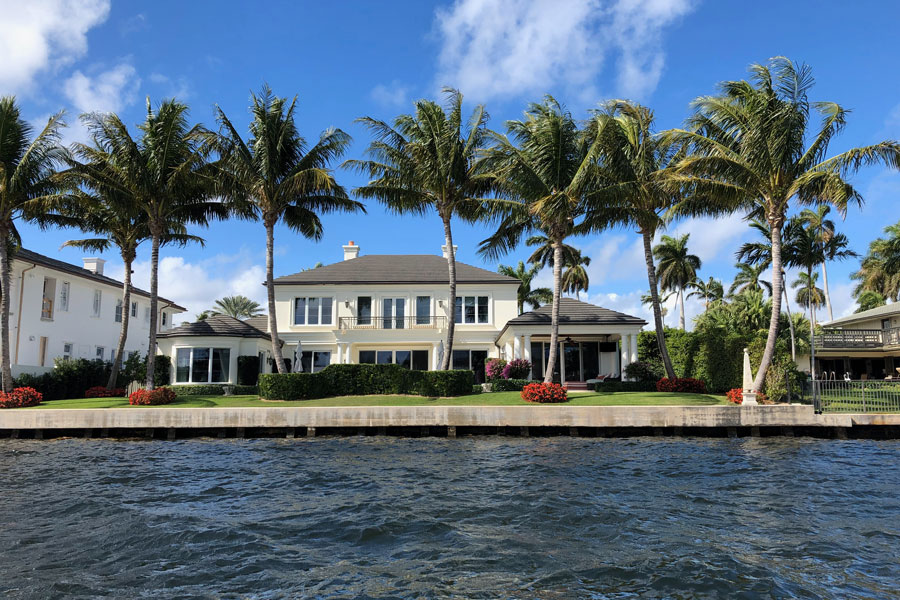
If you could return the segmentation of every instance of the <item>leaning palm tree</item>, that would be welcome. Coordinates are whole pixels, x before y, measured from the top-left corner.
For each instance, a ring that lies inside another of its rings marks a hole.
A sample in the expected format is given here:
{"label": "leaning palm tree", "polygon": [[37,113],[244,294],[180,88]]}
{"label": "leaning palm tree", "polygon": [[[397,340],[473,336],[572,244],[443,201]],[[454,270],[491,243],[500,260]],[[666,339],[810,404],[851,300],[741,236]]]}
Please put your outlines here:
{"label": "leaning palm tree", "polygon": [[139,127],[142,136],[135,140],[126,126],[116,114],[91,113],[81,116],[92,138],[92,144],[75,144],[75,152],[80,161],[79,174],[92,188],[120,194],[139,211],[146,214],[151,244],[150,293],[150,326],[145,387],[150,390],[155,387],[155,363],[158,328],[159,251],[167,236],[173,232],[183,231],[186,224],[207,225],[211,218],[225,218],[228,212],[224,204],[215,200],[215,179],[207,157],[211,149],[209,132],[200,125],[190,126],[188,122],[188,106],[176,100],[165,100],[154,110],[148,97],[146,119]]}
{"label": "leaning palm tree", "polygon": [[[462,111],[463,95],[456,90],[445,87],[446,107],[429,100],[420,100],[415,103],[415,113],[397,116],[392,125],[368,116],[357,120],[368,128],[375,138],[366,151],[370,160],[350,160],[343,164],[369,176],[371,181],[353,191],[361,198],[380,200],[391,211],[398,214],[425,215],[435,211],[443,224],[449,279],[449,310],[453,311],[456,304],[456,262],[451,223],[454,216],[469,221],[477,220],[481,205],[478,198],[482,189],[474,172],[476,156],[484,144],[488,115],[482,105],[476,106],[468,119],[464,121]],[[440,369],[450,369],[455,329],[455,319],[451,317],[448,321],[446,348]]]}
{"label": "leaning palm tree", "polygon": [[820,128],[810,135],[810,103],[808,93],[814,82],[809,68],[779,56],[766,65],[751,66],[751,81],[734,81],[721,83],[721,95],[697,98],[694,103],[695,113],[688,121],[688,127],[673,134],[676,139],[688,145],[692,154],[678,165],[676,182],[694,192],[679,203],[676,213],[686,215],[722,215],[741,211],[764,217],[771,230],[773,281],[772,313],[766,345],[753,387],[756,391],[763,387],[767,370],[773,358],[780,320],[782,288],[782,230],[792,204],[830,204],[843,213],[849,203],[862,201],[859,193],[846,179],[863,165],[880,163],[900,167],[900,144],[890,141],[848,150],[831,158],[827,157],[829,141],[845,127],[847,110],[833,102],[818,102],[811,105],[823,118]]}
{"label": "leaning palm tree", "polygon": [[698,279],[691,284],[692,291],[687,296],[688,298],[695,297],[701,299],[704,303],[704,312],[708,312],[711,305],[724,299],[724,289],[721,281],[711,277],[706,282]]}
{"label": "leaning palm tree", "polygon": [[799,215],[800,222],[805,226],[812,229],[816,233],[818,241],[823,249],[823,260],[821,267],[823,282],[824,297],[829,321],[834,319],[828,281],[827,266],[828,261],[841,260],[858,256],[856,252],[848,249],[849,241],[844,235],[836,233],[834,222],[828,216],[832,208],[827,205],[820,205],[814,210],[805,208]]}
{"label": "leaning palm tree", "polygon": [[524,261],[519,261],[515,268],[507,265],[498,265],[498,273],[520,280],[520,284],[517,293],[517,302],[518,314],[523,314],[525,305],[529,305],[532,309],[536,309],[545,304],[552,302],[552,290],[546,287],[532,288],[530,285],[542,267],[539,265],[533,265],[526,267]]}
{"label": "leaning palm tree", "polygon": [[573,118],[554,98],[547,96],[543,102],[530,104],[523,120],[507,121],[507,135],[491,132],[492,145],[485,151],[478,169],[501,199],[492,205],[494,214],[501,219],[497,232],[481,243],[479,252],[490,258],[496,258],[517,246],[524,235],[541,232],[550,240],[553,248],[553,297],[551,309],[550,351],[546,367],[545,382],[551,382],[558,360],[559,310],[562,289],[563,249],[567,239],[575,233],[585,209],[587,199],[597,184],[597,145],[590,143]]}
{"label": "leaning palm tree", "polygon": [[[103,189],[90,193],[81,189],[76,195],[76,201],[66,210],[78,218],[82,231],[92,233],[99,237],[71,240],[64,243],[62,247],[73,247],[92,252],[104,252],[113,247],[117,249],[124,264],[120,334],[107,387],[108,391],[115,388],[124,355],[130,318],[132,268],[140,244],[151,238],[147,214],[130,202],[128,196],[115,191]],[[162,236],[161,245],[174,244],[182,247],[191,242],[204,243],[201,238],[187,234],[182,224],[175,224]],[[79,173],[79,165],[75,164],[68,173],[81,182],[86,190],[93,184],[89,178],[82,179]]]}
{"label": "leaning palm tree", "polygon": [[623,100],[609,102],[593,114],[588,126],[589,134],[600,146],[600,173],[602,184],[590,200],[585,223],[592,229],[595,222],[601,231],[612,222],[635,230],[642,240],[657,343],[667,377],[672,378],[676,376],[667,348],[664,330],[663,311],[652,250],[652,243],[657,231],[663,227],[665,214],[679,197],[681,191],[669,184],[670,165],[680,157],[680,147],[653,130],[654,115],[649,108]]}
{"label": "leaning palm tree", "polygon": [[349,198],[343,187],[336,182],[330,167],[331,163],[342,156],[351,141],[350,136],[338,129],[328,129],[321,134],[319,139],[311,148],[297,130],[295,122],[296,97],[292,100],[276,97],[268,86],[264,86],[259,95],[251,94],[249,137],[246,141],[221,109],[216,109],[220,132],[216,142],[219,153],[220,191],[240,217],[262,221],[266,234],[266,280],[269,332],[275,364],[279,373],[287,372],[277,325],[274,289],[274,228],[279,222],[306,238],[319,241],[323,234],[323,226],[319,215],[324,213],[365,211],[362,204]]}
{"label": "leaning palm tree", "polygon": [[591,260],[590,257],[582,256],[579,250],[577,256],[573,257],[572,262],[566,264],[562,276],[562,290],[566,293],[574,293],[579,301],[580,299],[579,293],[582,291],[587,292],[589,285],[589,277],[585,267],[590,265]]}
{"label": "leaning palm tree", "polygon": [[684,330],[686,326],[685,319],[685,303],[684,292],[697,278],[697,272],[700,268],[702,263],[699,257],[690,253],[687,247],[690,233],[679,237],[663,235],[659,244],[653,248],[653,255],[657,262],[657,277],[662,289],[673,291],[677,293],[680,307],[679,320],[679,328]]}
{"label": "leaning palm tree", "polygon": [[262,315],[261,305],[257,302],[250,299],[242,295],[224,297],[215,301],[211,314],[220,314],[230,316],[239,319],[245,319]]}
{"label": "leaning palm tree", "polygon": [[11,254],[21,243],[16,224],[17,220],[35,222],[43,227],[52,224],[69,224],[65,218],[51,214],[66,198],[62,192],[62,182],[56,171],[66,157],[66,151],[60,145],[60,131],[63,126],[62,112],[50,117],[46,125],[37,133],[21,115],[19,107],[12,96],[0,97],[0,373],[3,393],[11,391],[13,386],[9,340],[9,292],[11,285]]}
{"label": "leaning palm tree", "polygon": [[771,296],[772,292],[772,284],[764,279],[763,275],[768,267],[763,264],[758,264],[754,265],[746,263],[736,263],[735,266],[738,270],[729,288],[728,293],[730,297],[742,293],[749,289],[756,289],[766,292]]}

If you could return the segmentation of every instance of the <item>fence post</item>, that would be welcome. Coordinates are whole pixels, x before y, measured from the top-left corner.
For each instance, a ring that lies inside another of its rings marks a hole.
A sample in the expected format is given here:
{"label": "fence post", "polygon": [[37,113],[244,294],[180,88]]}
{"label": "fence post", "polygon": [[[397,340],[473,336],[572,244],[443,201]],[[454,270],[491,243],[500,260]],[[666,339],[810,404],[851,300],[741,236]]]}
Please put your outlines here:
{"label": "fence post", "polygon": [[865,397],[866,388],[865,381],[861,381],[862,393],[862,411],[863,413],[867,412],[866,409],[866,395]]}

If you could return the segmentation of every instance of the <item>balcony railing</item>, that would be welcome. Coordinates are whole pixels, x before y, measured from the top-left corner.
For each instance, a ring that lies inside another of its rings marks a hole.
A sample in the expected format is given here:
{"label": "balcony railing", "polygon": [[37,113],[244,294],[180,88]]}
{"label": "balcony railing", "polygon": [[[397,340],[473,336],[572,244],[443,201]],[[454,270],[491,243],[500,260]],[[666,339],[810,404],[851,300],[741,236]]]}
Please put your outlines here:
{"label": "balcony railing", "polygon": [[886,346],[900,345],[900,328],[891,328],[889,329],[840,329],[826,330],[821,334],[815,336],[815,348],[882,348]]}
{"label": "balcony railing", "polygon": [[447,320],[446,316],[406,316],[402,317],[339,317],[339,329],[373,329],[384,330],[397,329],[401,330],[412,329],[442,329],[446,327]]}

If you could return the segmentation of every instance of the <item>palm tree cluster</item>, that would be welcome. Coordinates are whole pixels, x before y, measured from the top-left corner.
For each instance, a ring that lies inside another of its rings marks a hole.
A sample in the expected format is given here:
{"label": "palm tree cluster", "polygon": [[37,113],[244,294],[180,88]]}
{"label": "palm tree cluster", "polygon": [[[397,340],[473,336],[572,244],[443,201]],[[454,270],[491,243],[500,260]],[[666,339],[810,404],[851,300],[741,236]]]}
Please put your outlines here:
{"label": "palm tree cluster", "polygon": [[[685,296],[700,298],[709,314],[725,302],[744,306],[745,326],[755,327],[768,318],[767,343],[754,388],[761,389],[779,331],[786,267],[802,269],[796,301],[812,312],[823,303],[832,316],[825,263],[853,255],[827,215],[831,206],[841,215],[863,199],[846,178],[865,164],[900,166],[900,143],[886,141],[828,156],[828,144],[844,128],[848,111],[836,103],[808,100],[813,81],[809,68],[780,57],[752,67],[749,80],[723,82],[717,95],[698,97],[683,128],[657,132],[651,109],[623,99],[603,102],[581,122],[551,95],[529,105],[521,119],[507,121],[503,132],[489,129],[487,109],[480,105],[464,116],[462,93],[446,88],[444,102],[416,100],[412,112],[387,121],[366,116],[357,120],[372,135],[364,158],[345,161],[341,166],[364,174],[369,180],[349,193],[336,179],[332,166],[346,153],[352,138],[341,129],[328,129],[309,144],[296,127],[296,99],[278,98],[267,86],[250,98],[251,122],[241,133],[221,109],[216,108],[217,131],[190,122],[187,105],[171,99],[147,108],[145,120],[134,133],[114,114],[82,114],[92,141],[66,148],[60,146],[61,114],[53,116],[41,132],[32,131],[12,98],[0,99],[0,284],[8,290],[10,257],[20,242],[14,223],[18,218],[45,226],[77,226],[95,236],[69,244],[99,251],[115,246],[126,265],[123,299],[130,293],[130,267],[142,242],[151,243],[151,319],[146,387],[154,387],[159,251],[166,244],[203,243],[187,230],[225,217],[261,221],[266,232],[266,277],[268,318],[276,369],[285,372],[274,302],[274,230],[278,223],[313,241],[323,237],[322,214],[365,211],[362,201],[375,199],[396,215],[437,215],[442,223],[447,260],[449,307],[456,306],[456,263],[452,221],[492,223],[497,229],[477,248],[483,257],[496,260],[524,243],[536,249],[529,260],[500,270],[521,280],[518,308],[551,302],[551,346],[546,372],[549,381],[557,361],[560,297],[587,291],[589,258],[571,244],[571,239],[625,226],[641,237],[658,346],[668,377],[675,376],[665,343],[661,294],[677,295],[680,327],[685,327]],[[661,235],[674,219],[735,214],[745,215],[766,240],[741,252],[742,264],[726,299],[721,281],[697,279],[701,260],[687,250],[688,236]],[[860,291],[897,299],[900,278],[900,223],[874,244],[856,276]],[[0,296],[0,359],[4,391],[11,387],[6,294]],[[223,299],[217,311],[241,316],[258,315],[260,308],[233,298]],[[450,367],[455,321],[449,318],[442,370]],[[552,268],[552,288],[531,288],[539,268]],[[128,321],[124,319],[119,348],[123,348]],[[762,278],[771,268],[771,282]]]}

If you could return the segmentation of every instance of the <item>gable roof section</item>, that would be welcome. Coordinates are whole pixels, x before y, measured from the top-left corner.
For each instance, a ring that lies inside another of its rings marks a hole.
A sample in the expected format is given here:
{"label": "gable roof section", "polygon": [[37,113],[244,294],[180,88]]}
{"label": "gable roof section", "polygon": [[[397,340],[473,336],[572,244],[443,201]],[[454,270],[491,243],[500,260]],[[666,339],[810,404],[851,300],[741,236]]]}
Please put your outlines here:
{"label": "gable roof section", "polygon": [[820,325],[829,327],[838,326],[842,326],[858,322],[875,318],[886,318],[890,316],[895,316],[900,314],[900,303],[892,303],[843,317],[822,324]]}
{"label": "gable roof section", "polygon": [[[436,255],[366,255],[277,278],[273,281],[277,285],[369,284],[448,283],[447,259]],[[457,284],[520,284],[519,280],[460,262],[456,262]]]}
{"label": "gable roof section", "polygon": [[[643,319],[570,298],[562,297],[560,300],[559,325],[579,324],[588,325],[644,325],[648,323]],[[548,304],[537,309],[518,316],[507,323],[500,335],[511,325],[550,325],[552,321],[552,305]]]}
{"label": "gable roof section", "polygon": [[[104,275],[99,275],[81,267],[22,248],[20,248],[12,258],[41,265],[59,271],[115,287],[122,288],[123,282],[111,278]],[[184,307],[162,297],[159,297],[159,301],[181,311],[187,311]],[[132,286],[132,293],[149,298],[151,293]]]}
{"label": "gable roof section", "polygon": [[268,334],[247,322],[225,315],[212,315],[206,319],[190,323],[184,323],[167,331],[160,332],[157,337],[161,338],[217,336],[224,337],[259,338],[270,340],[271,338]]}

